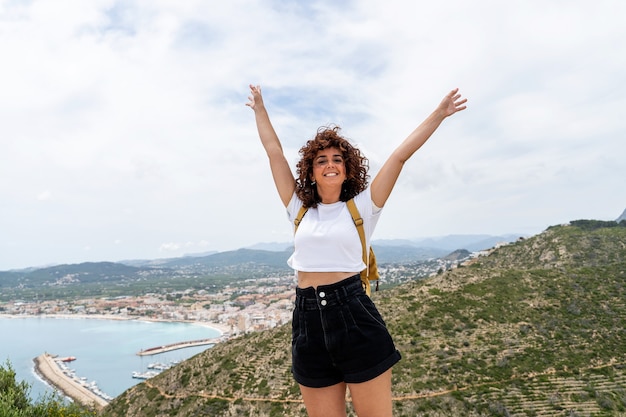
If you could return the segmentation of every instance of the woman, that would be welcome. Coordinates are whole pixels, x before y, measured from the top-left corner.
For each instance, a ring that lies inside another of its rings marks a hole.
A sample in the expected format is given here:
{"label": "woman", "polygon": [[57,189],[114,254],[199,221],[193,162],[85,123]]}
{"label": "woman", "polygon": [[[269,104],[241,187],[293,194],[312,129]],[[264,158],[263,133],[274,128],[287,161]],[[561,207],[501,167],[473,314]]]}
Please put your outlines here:
{"label": "woman", "polygon": [[301,158],[296,167],[298,178],[293,175],[264,105],[260,86],[250,85],[249,107],[254,110],[257,128],[263,146],[268,156],[275,186],[293,224],[301,206],[308,208],[297,229],[294,240],[295,250],[288,263],[297,273],[296,300],[292,325],[292,372],[299,385],[309,417],[345,417],[346,389],[350,390],[354,409],[359,417],[392,417],[391,368],[400,358],[383,320],[361,285],[359,274],[366,266],[362,258],[362,245],[345,202],[353,198],[363,220],[368,245],[381,211],[391,192],[405,162],[424,144],[445,118],[467,107],[456,89],[447,94],[437,108],[392,153],[368,188],[367,159],[345,139],[339,135],[339,127],[320,128],[314,139],[308,141],[300,151]]}

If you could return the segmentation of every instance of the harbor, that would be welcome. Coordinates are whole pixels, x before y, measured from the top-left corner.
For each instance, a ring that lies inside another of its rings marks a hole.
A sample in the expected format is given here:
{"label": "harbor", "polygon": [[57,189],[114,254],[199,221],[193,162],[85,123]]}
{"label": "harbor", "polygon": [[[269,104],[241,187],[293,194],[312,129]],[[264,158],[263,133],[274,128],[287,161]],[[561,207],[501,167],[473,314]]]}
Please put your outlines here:
{"label": "harbor", "polygon": [[47,382],[68,397],[77,402],[87,406],[92,406],[98,409],[105,407],[112,398],[99,389],[95,381],[89,382],[83,377],[77,376],[74,371],[69,368],[68,363],[76,359],[73,357],[59,358],[58,356],[45,353],[34,359],[35,365],[35,371]]}
{"label": "harbor", "polygon": [[145,372],[147,366],[153,363],[169,364],[174,361],[184,361],[210,346],[197,346],[149,356],[136,356],[137,351],[148,346],[159,346],[187,340],[196,340],[221,337],[222,332],[208,326],[188,323],[157,322],[134,320],[113,320],[98,318],[89,319],[66,317],[31,317],[9,318],[0,315],[0,328],[4,334],[20,334],[19,338],[7,339],[7,343],[3,343],[2,350],[10,360],[16,372],[16,379],[25,381],[31,385],[30,398],[35,399],[53,390],[58,391],[53,385],[41,377],[41,372],[35,372],[33,359],[45,352],[58,355],[58,359],[68,360],[67,364],[79,377],[87,377],[89,382],[95,380],[101,390],[112,397],[116,397],[142,381],[130,376],[133,371]]}

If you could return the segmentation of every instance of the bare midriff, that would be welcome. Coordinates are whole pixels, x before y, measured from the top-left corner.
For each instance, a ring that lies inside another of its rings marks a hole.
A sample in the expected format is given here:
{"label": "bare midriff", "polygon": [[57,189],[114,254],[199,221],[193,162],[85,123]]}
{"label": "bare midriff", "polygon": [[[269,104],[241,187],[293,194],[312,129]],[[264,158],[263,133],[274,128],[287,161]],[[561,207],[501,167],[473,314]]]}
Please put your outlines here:
{"label": "bare midriff", "polygon": [[298,288],[306,288],[311,287],[316,288],[321,285],[328,285],[333,284],[358,274],[358,272],[308,272],[298,271],[297,275],[298,277]]}

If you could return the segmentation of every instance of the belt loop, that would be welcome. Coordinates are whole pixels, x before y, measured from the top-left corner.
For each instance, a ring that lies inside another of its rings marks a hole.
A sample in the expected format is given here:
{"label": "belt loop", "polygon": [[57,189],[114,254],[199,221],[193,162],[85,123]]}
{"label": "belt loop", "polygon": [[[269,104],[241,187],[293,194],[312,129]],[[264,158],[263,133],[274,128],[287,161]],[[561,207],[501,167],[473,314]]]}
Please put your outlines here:
{"label": "belt loop", "polygon": [[350,293],[347,287],[349,286],[342,286],[341,289],[341,294],[338,294],[338,298],[339,298],[342,304],[344,304],[350,297]]}
{"label": "belt loop", "polygon": [[334,292],[334,297],[339,305],[342,305],[344,301],[343,292],[344,294],[344,289],[343,287],[339,287],[339,288],[334,289],[333,294]]}

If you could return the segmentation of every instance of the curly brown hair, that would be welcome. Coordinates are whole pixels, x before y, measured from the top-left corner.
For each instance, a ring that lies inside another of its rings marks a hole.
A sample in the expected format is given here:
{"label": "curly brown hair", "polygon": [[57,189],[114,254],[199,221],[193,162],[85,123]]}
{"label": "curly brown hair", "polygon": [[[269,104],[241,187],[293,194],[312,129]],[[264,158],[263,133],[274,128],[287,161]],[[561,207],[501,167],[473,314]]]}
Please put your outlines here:
{"label": "curly brown hair", "polygon": [[328,148],[334,147],[340,150],[342,154],[346,171],[346,179],[341,189],[340,200],[345,202],[356,196],[367,187],[369,177],[368,173],[369,165],[367,158],[363,156],[359,149],[355,147],[345,138],[339,134],[341,127],[334,125],[330,126],[323,126],[319,128],[315,137],[309,140],[299,151],[301,158],[296,166],[297,177],[296,182],[296,194],[302,200],[305,207],[316,207],[321,200],[316,187],[311,180],[314,159],[319,151]]}

